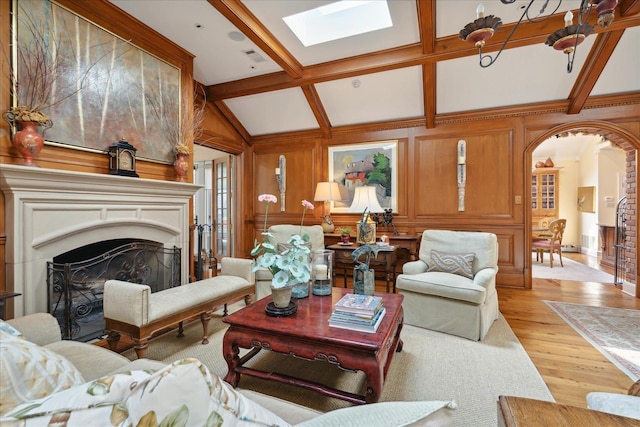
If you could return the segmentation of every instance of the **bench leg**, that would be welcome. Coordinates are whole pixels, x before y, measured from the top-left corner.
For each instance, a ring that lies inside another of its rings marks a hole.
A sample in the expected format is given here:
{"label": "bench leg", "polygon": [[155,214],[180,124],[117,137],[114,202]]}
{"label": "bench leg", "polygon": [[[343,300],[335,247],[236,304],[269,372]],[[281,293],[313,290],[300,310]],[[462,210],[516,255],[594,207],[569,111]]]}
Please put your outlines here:
{"label": "bench leg", "polygon": [[[202,345],[207,344],[209,343],[208,336],[208,325],[211,318],[211,316],[209,312],[208,312],[200,314],[200,319],[203,326],[203,334]],[[225,304],[225,308],[226,310],[226,306]]]}
{"label": "bench leg", "polygon": [[183,328],[183,323],[181,320],[178,325],[178,332],[177,337],[180,338],[184,337]]}
{"label": "bench leg", "polygon": [[142,339],[133,339],[134,343],[134,349],[136,353],[138,359],[140,359],[144,358],[144,356],[148,347],[148,341],[147,337]]}
{"label": "bench leg", "polygon": [[106,339],[109,347],[111,351],[117,351],[117,346],[121,336],[118,332],[114,331],[110,331]]}

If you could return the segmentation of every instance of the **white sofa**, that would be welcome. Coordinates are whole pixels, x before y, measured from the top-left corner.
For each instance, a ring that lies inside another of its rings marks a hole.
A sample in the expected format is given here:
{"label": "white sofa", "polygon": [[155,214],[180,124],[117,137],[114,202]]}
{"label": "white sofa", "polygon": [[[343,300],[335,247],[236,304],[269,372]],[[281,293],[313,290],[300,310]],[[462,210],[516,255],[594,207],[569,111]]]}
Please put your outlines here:
{"label": "white sofa", "polygon": [[282,426],[295,425],[304,427],[344,425],[357,419],[370,426],[434,425],[438,426],[451,425],[455,403],[450,401],[389,402],[342,409],[323,414],[290,402],[248,390],[235,389],[213,374],[197,359],[183,359],[168,365],[148,359],[130,360],[105,348],[86,343],[62,340],[57,320],[47,313],[38,313],[5,322],[0,319],[0,424],[4,427],[40,427],[44,425],[88,426],[175,425],[195,426],[212,425],[235,426]]}
{"label": "white sofa", "polygon": [[419,260],[405,263],[403,267],[403,273],[397,277],[396,288],[405,297],[403,303],[406,324],[459,336],[473,340],[482,340],[499,314],[497,293],[495,284],[498,267],[498,245],[496,235],[491,233],[441,230],[427,230],[423,232],[419,254]]}
{"label": "white sofa", "polygon": [[[311,246],[311,250],[320,250],[325,248],[324,239],[324,233],[321,225],[306,226],[283,224],[270,226],[268,232],[270,235],[269,240],[275,246],[287,243],[292,235],[297,234],[303,236],[308,235]],[[272,294],[270,286],[272,281],[273,276],[269,270],[265,268],[260,268],[255,273],[256,286],[255,289],[256,300]]]}

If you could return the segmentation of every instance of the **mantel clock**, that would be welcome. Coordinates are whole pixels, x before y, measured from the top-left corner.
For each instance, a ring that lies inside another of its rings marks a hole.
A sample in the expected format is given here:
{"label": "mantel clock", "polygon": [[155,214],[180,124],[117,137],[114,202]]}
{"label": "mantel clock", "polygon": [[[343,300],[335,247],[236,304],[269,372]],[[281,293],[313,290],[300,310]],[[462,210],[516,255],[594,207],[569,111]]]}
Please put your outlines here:
{"label": "mantel clock", "polygon": [[136,172],[136,153],[137,149],[130,144],[125,140],[123,139],[109,147],[108,154],[109,152],[109,174],[134,177],[140,177]]}

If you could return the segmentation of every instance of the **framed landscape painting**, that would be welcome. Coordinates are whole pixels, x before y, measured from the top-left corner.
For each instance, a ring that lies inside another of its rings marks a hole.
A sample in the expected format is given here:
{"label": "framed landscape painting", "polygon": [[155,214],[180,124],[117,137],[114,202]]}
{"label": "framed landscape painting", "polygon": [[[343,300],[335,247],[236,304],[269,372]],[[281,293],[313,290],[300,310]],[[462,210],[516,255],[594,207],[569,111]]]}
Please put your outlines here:
{"label": "framed landscape painting", "polygon": [[331,212],[340,213],[348,212],[354,197],[355,188],[359,186],[375,186],[380,206],[386,209],[392,209],[395,213],[397,209],[397,140],[382,141],[332,147],[328,148],[329,166],[329,180],[339,184],[341,196],[341,200],[332,202]]}

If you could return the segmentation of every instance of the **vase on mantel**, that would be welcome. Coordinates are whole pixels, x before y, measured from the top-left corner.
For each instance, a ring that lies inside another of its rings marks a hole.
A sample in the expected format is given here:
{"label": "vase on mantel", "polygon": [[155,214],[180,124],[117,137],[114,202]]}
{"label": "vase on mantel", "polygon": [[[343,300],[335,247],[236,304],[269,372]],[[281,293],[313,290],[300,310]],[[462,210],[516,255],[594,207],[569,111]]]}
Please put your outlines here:
{"label": "vase on mantel", "polygon": [[28,166],[35,166],[33,162],[34,158],[40,153],[44,145],[44,137],[35,129],[40,125],[46,130],[52,126],[52,122],[48,120],[45,122],[41,122],[29,120],[19,120],[14,113],[7,111],[2,114],[3,119],[11,124],[17,124],[19,130],[13,135],[12,142],[15,147],[23,159],[23,165]]}
{"label": "vase on mantel", "polygon": [[188,155],[181,153],[176,153],[176,159],[174,163],[174,168],[176,172],[177,177],[177,181],[181,182],[185,182],[189,167]]}

